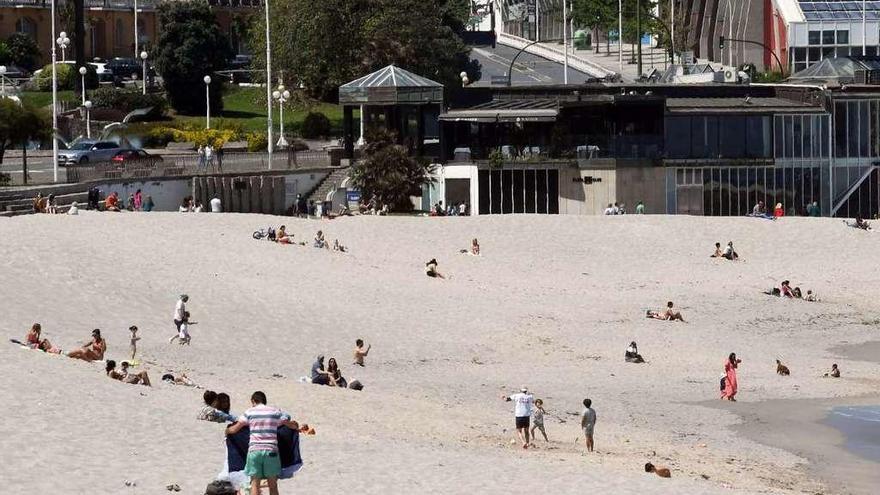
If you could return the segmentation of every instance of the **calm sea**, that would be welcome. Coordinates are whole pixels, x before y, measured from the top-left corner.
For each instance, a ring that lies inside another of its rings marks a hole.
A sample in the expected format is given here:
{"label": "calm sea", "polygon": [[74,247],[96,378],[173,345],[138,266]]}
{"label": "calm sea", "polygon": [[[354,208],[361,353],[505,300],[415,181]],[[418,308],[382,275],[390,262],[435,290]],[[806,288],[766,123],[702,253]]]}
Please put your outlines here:
{"label": "calm sea", "polygon": [[871,406],[835,407],[831,412],[825,422],[842,432],[846,438],[845,447],[852,452],[861,457],[880,463],[880,405]]}

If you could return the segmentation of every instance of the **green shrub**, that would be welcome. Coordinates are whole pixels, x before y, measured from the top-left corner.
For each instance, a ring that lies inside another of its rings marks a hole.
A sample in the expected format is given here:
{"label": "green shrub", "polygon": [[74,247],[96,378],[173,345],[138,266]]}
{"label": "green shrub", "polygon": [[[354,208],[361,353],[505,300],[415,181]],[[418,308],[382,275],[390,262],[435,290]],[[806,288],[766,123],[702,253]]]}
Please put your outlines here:
{"label": "green shrub", "polygon": [[111,87],[102,87],[91,93],[90,98],[95,108],[111,108],[119,110],[125,113],[138,109],[151,107],[152,111],[148,115],[143,118],[146,120],[155,120],[162,117],[167,107],[167,103],[164,97],[160,94],[150,94],[144,95],[139,91],[124,90]]}
{"label": "green shrub", "polygon": [[262,132],[253,132],[247,134],[246,137],[248,145],[248,151],[254,152],[259,151],[265,151],[268,147],[268,141],[266,133]]}
{"label": "green shrub", "polygon": [[313,139],[323,137],[330,135],[331,125],[329,118],[322,113],[313,112],[309,112],[304,119],[301,128],[301,133],[304,138],[309,139]]}
{"label": "green shrub", "polygon": [[162,126],[163,127],[152,127],[147,130],[143,137],[143,146],[153,148],[163,148],[167,146],[167,144],[174,141],[175,134],[174,129]]}
{"label": "green shrub", "polygon": [[[81,76],[76,68],[70,64],[61,64],[56,64],[57,78],[57,90],[72,90],[76,89],[77,81]],[[52,66],[49,64],[42,68],[42,70],[34,79],[35,86],[38,91],[51,91],[52,87]],[[86,82],[87,89],[94,89],[98,87],[98,79],[95,67],[91,65],[87,65]]]}
{"label": "green shrub", "polygon": [[11,183],[11,175],[6,173],[0,172],[0,186],[3,186],[7,185]]}
{"label": "green shrub", "polygon": [[22,33],[15,33],[8,38],[5,44],[8,60],[3,61],[3,63],[18,65],[30,71],[35,69],[40,58],[41,54],[40,50],[35,40],[29,36]]}

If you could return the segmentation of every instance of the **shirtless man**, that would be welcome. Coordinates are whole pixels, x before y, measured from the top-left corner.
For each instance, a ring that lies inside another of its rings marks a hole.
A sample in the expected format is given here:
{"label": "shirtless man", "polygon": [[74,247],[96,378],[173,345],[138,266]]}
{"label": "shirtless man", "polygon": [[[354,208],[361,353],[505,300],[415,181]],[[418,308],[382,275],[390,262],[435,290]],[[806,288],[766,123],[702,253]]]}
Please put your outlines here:
{"label": "shirtless man", "polygon": [[364,344],[363,339],[356,339],[356,348],[354,351],[354,364],[359,366],[364,367],[364,359],[368,354],[371,348],[371,344],[365,349],[363,348]]}
{"label": "shirtless man", "polygon": [[676,320],[684,322],[683,318],[680,312],[674,310],[672,301],[667,302],[667,307],[665,311],[656,311],[648,310],[645,317],[656,319],[670,321],[674,321]]}

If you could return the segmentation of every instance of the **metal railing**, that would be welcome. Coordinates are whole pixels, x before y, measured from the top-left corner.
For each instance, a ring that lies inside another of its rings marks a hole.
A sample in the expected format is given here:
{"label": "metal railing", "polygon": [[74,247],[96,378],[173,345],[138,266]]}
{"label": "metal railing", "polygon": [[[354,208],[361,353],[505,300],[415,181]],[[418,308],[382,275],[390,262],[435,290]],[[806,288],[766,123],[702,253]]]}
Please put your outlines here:
{"label": "metal railing", "polygon": [[[159,157],[125,163],[109,162],[66,167],[67,182],[72,183],[97,180],[131,179],[130,180],[180,176],[185,177],[202,175],[248,173],[269,171],[268,153],[226,153],[219,159],[205,160],[194,154],[187,155]],[[286,153],[273,153],[271,171],[279,171],[338,166],[329,152],[312,150]]]}

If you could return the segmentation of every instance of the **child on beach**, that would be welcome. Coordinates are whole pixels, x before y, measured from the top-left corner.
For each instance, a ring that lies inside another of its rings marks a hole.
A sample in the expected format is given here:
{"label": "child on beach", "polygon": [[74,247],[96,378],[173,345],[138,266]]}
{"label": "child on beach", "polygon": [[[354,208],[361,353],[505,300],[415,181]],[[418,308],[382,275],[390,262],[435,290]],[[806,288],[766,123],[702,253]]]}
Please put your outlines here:
{"label": "child on beach", "polygon": [[836,364],[832,364],[831,370],[829,373],[825,373],[824,376],[825,377],[839,378],[841,375],[840,376],[840,371],[837,364],[835,363]]}
{"label": "child on beach", "polygon": [[535,429],[539,430],[542,434],[546,442],[550,442],[546,434],[544,426],[544,417],[545,411],[543,408],[543,403],[542,399],[537,399],[534,404],[535,408],[533,411],[533,425],[531,428],[531,435],[533,442],[535,438]]}
{"label": "child on beach", "polygon": [[368,354],[371,348],[371,344],[365,349],[363,348],[364,344],[363,339],[356,339],[356,348],[354,351],[354,364],[359,366],[364,367],[364,359]]}
{"label": "child on beach", "polygon": [[671,471],[667,468],[663,466],[655,466],[651,463],[646,463],[645,468],[645,472],[653,473],[660,477],[665,478],[671,478]]}
{"label": "child on beach", "polygon": [[437,271],[437,267],[438,263],[437,263],[436,259],[431,259],[426,265],[426,274],[428,277],[445,279],[446,277]]}
{"label": "child on beach", "polygon": [[130,340],[130,359],[133,363],[136,363],[135,358],[137,349],[136,342],[140,340],[140,337],[137,336],[138,329],[137,326],[132,325],[129,329],[131,333]]}
{"label": "child on beach", "polygon": [[589,452],[593,452],[594,446],[593,436],[595,423],[597,418],[595,410],[590,407],[592,403],[591,399],[584,399],[583,401],[584,409],[581,414],[581,424],[585,437],[585,444]]}

